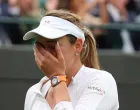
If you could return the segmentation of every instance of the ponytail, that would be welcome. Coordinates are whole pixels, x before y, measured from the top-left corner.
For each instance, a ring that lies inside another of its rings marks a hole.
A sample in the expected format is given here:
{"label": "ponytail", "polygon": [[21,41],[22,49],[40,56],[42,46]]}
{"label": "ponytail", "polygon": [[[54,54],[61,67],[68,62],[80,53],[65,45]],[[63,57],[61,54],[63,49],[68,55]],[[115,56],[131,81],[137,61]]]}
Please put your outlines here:
{"label": "ponytail", "polygon": [[81,60],[84,65],[91,68],[100,69],[99,64],[97,53],[96,44],[96,42],[93,35],[89,29],[87,31],[87,27],[84,32],[85,32],[85,42],[83,46],[83,49],[81,53]]}

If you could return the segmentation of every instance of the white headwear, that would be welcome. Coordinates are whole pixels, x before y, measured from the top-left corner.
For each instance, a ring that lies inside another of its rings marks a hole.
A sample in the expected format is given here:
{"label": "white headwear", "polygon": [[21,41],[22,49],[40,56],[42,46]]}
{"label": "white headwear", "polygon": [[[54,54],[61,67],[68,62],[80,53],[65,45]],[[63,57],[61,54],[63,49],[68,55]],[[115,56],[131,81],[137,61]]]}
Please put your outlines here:
{"label": "white headwear", "polygon": [[84,44],[85,39],[84,32],[78,27],[72,23],[68,21],[58,17],[50,16],[46,16],[44,17],[43,17],[41,21],[39,26],[35,29],[32,30],[28,32],[24,35],[23,39],[26,40],[30,39],[36,36],[36,34],[37,34],[45,38],[52,39],[54,39],[62,37],[66,35],[70,34],[76,37],[77,38],[83,39],[82,40]]}

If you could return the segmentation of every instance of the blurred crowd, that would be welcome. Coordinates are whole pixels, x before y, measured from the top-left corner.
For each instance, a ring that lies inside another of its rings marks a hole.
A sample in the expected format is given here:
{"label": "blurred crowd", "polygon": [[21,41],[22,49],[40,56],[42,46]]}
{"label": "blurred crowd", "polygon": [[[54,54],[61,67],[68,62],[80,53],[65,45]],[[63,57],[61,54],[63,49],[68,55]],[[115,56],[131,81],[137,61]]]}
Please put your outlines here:
{"label": "blurred crowd", "polygon": [[[16,19],[15,20],[20,17],[39,18],[41,17],[42,11],[48,11],[52,10],[63,9],[68,10],[81,16],[83,23],[84,24],[88,26],[96,25],[100,25],[110,23],[122,24],[123,23],[133,23],[137,25],[140,21],[140,0],[0,0],[0,18],[5,17],[13,17]],[[92,31],[97,42],[97,48],[102,49],[121,49],[126,52],[132,52],[140,50],[140,31],[134,30],[120,29],[122,30],[110,29],[104,29],[104,30],[97,27],[96,28],[92,28]],[[0,46],[3,45],[8,46],[14,44],[32,44],[33,42],[34,41],[30,41],[26,42],[22,40],[23,35],[34,27],[34,24],[30,25],[25,23],[17,24],[19,23],[11,23],[13,24],[0,22]]]}

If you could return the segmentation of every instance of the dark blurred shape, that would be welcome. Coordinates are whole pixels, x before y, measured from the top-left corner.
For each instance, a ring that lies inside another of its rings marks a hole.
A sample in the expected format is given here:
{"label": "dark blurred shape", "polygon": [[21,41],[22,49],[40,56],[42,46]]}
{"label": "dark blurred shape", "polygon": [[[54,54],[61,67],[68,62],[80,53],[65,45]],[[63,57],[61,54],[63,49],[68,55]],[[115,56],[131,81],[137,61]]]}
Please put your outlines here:
{"label": "dark blurred shape", "polygon": [[[1,12],[0,13],[0,17],[13,17],[15,20],[19,18],[20,17],[34,17],[34,19],[38,17],[39,16],[39,12],[37,8],[37,4],[36,3],[38,2],[34,2],[37,0],[32,1],[34,0],[7,0],[9,1],[4,1],[0,3],[0,8]],[[23,35],[28,31],[32,29],[35,24],[28,24],[20,23],[22,24],[14,23],[1,23],[0,26],[4,31],[2,32],[6,33],[2,35],[5,35],[5,38],[9,38],[10,41],[11,39],[12,44],[30,44],[34,41],[31,40],[27,41],[23,41]],[[1,34],[0,36],[2,36]]]}
{"label": "dark blurred shape", "polygon": [[[1,23],[0,25],[3,30],[3,31],[5,34],[3,37],[5,36],[6,38],[6,36],[10,38],[11,42],[14,44],[21,44],[22,42],[22,36],[23,34],[21,30],[20,31],[20,27],[19,24],[10,24],[6,23],[8,24],[4,23]],[[0,3],[0,7],[1,11],[0,16],[3,17],[15,17],[16,20],[16,17],[19,17],[18,8],[15,6],[16,4],[17,3],[13,4],[9,4],[12,2],[4,1]],[[17,13],[14,13],[14,10],[17,10]],[[2,36],[1,34],[0,36]]]}
{"label": "dark blurred shape", "polygon": [[[140,25],[140,1],[138,0],[129,0],[129,1],[126,7],[129,13],[131,13],[130,16],[131,14],[131,19],[133,19],[133,21],[136,25]],[[137,52],[138,51],[140,50],[140,31],[134,31],[130,30],[129,32],[130,32],[132,42],[134,46],[134,48]]]}
{"label": "dark blurred shape", "polygon": [[140,1],[138,0],[129,0],[127,5],[126,6],[127,10],[130,11],[135,12],[133,13],[139,14],[140,13],[140,9],[139,4],[140,6]]}

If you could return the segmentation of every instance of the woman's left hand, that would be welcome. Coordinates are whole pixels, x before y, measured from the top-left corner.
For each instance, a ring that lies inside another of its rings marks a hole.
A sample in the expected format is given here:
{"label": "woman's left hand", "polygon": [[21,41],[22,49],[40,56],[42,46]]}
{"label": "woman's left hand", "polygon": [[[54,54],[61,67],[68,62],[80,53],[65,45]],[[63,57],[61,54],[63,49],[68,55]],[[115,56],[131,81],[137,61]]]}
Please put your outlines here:
{"label": "woman's left hand", "polygon": [[52,78],[53,76],[60,75],[65,75],[65,70],[66,68],[64,58],[62,53],[61,50],[59,43],[57,41],[57,44],[55,48],[57,56],[57,58],[51,54],[51,53],[46,50],[39,44],[35,44],[34,52],[35,60],[38,66],[41,70],[42,71],[43,71],[48,78]]}

